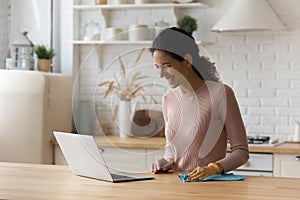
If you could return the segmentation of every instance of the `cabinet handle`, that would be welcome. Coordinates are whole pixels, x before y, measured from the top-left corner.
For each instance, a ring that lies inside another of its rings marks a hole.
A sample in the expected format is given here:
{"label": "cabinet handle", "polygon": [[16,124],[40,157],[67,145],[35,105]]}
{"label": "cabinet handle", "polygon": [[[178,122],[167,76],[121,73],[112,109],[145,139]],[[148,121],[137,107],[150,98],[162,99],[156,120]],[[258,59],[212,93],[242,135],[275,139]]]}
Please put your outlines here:
{"label": "cabinet handle", "polygon": [[104,149],[100,147],[98,147],[99,152],[104,153]]}
{"label": "cabinet handle", "polygon": [[298,156],[295,156],[294,160],[296,161],[300,161],[300,155],[296,155]]}

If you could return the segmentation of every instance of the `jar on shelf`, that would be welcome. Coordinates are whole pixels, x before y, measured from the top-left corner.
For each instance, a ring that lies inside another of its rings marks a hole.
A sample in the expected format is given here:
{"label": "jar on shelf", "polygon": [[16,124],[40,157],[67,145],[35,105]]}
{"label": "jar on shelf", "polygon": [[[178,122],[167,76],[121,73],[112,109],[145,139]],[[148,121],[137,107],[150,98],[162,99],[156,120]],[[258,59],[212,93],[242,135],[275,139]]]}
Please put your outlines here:
{"label": "jar on shelf", "polygon": [[100,5],[107,4],[107,0],[95,0],[95,4],[98,5]]}
{"label": "jar on shelf", "polygon": [[135,2],[134,0],[135,4],[147,4],[151,3],[151,0],[135,0]]}
{"label": "jar on shelf", "polygon": [[147,25],[139,24],[131,24],[128,29],[128,39],[131,41],[150,40],[149,39],[151,36],[150,30]]}
{"label": "jar on shelf", "polygon": [[84,40],[87,41],[96,40],[100,40],[100,30],[101,30],[99,25],[100,24],[92,20],[88,20],[85,26],[85,31]]}
{"label": "jar on shelf", "polygon": [[123,30],[121,28],[109,27],[105,29],[105,39],[109,41],[120,40],[124,39],[122,38],[122,34]]}
{"label": "jar on shelf", "polygon": [[123,4],[127,4],[127,0],[108,0],[108,4],[114,5]]}
{"label": "jar on shelf", "polygon": [[155,26],[154,24],[155,30],[155,37],[163,30],[166,28],[168,28],[170,25],[168,22],[162,19],[162,20],[155,22]]}

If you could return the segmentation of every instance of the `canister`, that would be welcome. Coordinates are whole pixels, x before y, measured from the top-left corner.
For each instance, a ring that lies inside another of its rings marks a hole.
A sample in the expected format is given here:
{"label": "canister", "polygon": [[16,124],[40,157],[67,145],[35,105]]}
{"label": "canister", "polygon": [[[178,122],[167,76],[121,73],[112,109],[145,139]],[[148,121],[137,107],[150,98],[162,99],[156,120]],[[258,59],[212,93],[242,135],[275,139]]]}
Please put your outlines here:
{"label": "canister", "polygon": [[108,0],[107,4],[115,5],[120,4],[127,4],[127,0]]}
{"label": "canister", "polygon": [[132,24],[129,26],[128,33],[128,38],[130,41],[134,41],[147,40],[149,39],[149,34],[148,27],[147,25],[139,24]]}
{"label": "canister", "polygon": [[123,30],[121,28],[109,27],[105,29],[105,39],[108,40],[122,40],[122,34]]}
{"label": "canister", "polygon": [[151,0],[135,0],[135,2],[134,0],[135,4],[147,4],[151,3]]}
{"label": "canister", "polygon": [[96,5],[107,4],[107,0],[95,0],[95,3]]}

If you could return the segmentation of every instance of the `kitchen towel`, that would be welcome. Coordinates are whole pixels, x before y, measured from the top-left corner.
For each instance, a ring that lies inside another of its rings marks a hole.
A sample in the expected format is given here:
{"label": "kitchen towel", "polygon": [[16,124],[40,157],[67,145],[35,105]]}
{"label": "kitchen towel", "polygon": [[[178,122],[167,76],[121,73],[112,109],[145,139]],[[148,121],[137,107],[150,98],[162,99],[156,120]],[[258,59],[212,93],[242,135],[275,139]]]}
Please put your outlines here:
{"label": "kitchen towel", "polygon": [[218,174],[206,177],[206,178],[199,180],[187,180],[188,176],[187,174],[178,174],[179,179],[180,179],[184,182],[196,182],[213,181],[229,181],[240,180],[244,180],[246,177],[242,175],[235,175],[232,173],[228,173],[226,174]]}

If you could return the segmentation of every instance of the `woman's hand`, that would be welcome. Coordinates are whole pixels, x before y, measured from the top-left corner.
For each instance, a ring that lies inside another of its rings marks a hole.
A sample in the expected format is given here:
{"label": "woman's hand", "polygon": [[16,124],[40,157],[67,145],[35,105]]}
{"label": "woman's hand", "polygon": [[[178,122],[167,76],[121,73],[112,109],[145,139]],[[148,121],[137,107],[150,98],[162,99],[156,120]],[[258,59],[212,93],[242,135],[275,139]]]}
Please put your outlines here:
{"label": "woman's hand", "polygon": [[196,168],[190,173],[188,175],[190,176],[186,179],[189,180],[200,180],[209,176],[222,173],[223,169],[223,167],[221,165],[213,163],[209,163],[208,166],[200,167],[202,166],[200,166]]}
{"label": "woman's hand", "polygon": [[156,174],[159,173],[165,173],[172,169],[174,163],[172,159],[168,160],[167,160],[163,158],[159,159],[156,163],[152,163],[152,173]]}

